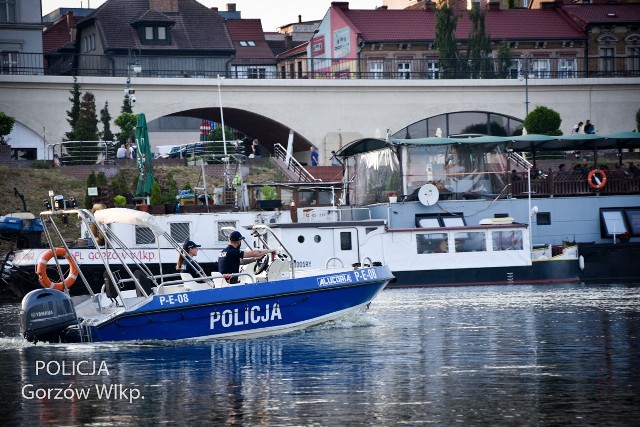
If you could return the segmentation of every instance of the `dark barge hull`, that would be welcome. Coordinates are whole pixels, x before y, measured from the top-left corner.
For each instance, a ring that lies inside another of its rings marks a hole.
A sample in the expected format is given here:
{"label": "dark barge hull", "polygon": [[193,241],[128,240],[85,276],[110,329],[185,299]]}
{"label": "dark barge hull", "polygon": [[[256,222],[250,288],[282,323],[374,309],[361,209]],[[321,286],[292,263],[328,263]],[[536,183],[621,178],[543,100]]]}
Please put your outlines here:
{"label": "dark barge hull", "polygon": [[578,260],[572,260],[558,260],[534,262],[532,266],[512,267],[470,268],[464,269],[403,271],[392,271],[396,279],[388,284],[387,288],[439,287],[444,286],[470,286],[493,285],[536,284],[580,282],[580,270]]}
{"label": "dark barge hull", "polygon": [[595,244],[579,243],[579,253],[584,259],[585,266],[580,275],[581,280],[587,282],[595,282],[610,283],[614,282],[631,283],[640,283],[640,243],[636,242],[632,243],[622,243],[618,242],[617,244],[608,243],[600,244]]}

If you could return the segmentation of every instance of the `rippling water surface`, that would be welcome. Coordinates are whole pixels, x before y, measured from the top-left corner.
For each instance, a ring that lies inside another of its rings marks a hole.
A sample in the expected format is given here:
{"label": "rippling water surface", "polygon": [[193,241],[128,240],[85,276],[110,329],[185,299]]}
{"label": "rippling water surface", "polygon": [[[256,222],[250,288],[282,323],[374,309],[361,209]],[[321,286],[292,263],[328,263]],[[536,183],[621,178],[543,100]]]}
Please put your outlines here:
{"label": "rippling water surface", "polygon": [[295,333],[257,339],[178,343],[155,342],[85,345],[30,345],[19,339],[18,304],[0,305],[0,417],[3,425],[196,425],[200,424],[283,425],[506,425],[510,426],[569,425],[640,425],[640,286],[622,285],[573,285],[450,288],[383,291],[365,315]]}

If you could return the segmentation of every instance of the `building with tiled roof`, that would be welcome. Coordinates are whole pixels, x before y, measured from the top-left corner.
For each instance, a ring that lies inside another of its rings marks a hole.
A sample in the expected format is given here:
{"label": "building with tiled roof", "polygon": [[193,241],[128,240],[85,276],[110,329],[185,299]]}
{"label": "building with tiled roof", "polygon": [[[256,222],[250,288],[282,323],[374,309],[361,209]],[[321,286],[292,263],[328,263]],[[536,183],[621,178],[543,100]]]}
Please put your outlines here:
{"label": "building with tiled roof", "polygon": [[[526,67],[530,70],[527,75],[536,78],[566,78],[610,74],[612,66],[607,66],[601,59],[601,55],[613,55],[624,58],[614,67],[616,75],[626,75],[640,71],[637,46],[638,34],[637,18],[640,8],[639,4],[624,4],[564,5],[561,1],[542,3],[539,9],[503,9],[497,0],[483,6],[486,33],[491,41],[491,50],[486,60],[492,62],[492,69],[482,78],[518,77]],[[333,2],[307,48],[310,72],[317,78],[441,78],[439,51],[435,43],[437,11],[434,2],[420,2],[406,9],[390,9],[383,7],[373,10],[349,9],[349,2]],[[459,1],[453,5],[457,20],[455,38],[458,43],[458,61],[463,71],[470,58],[466,48],[472,31],[472,22],[466,9],[467,2]],[[603,45],[614,43],[618,44],[614,51],[606,50]],[[508,51],[508,63],[499,57]],[[609,5],[620,12],[605,12]],[[619,34],[608,37],[603,34],[617,31]],[[501,61],[506,62],[508,69],[503,69]]]}
{"label": "building with tiled roof", "polygon": [[235,56],[231,63],[231,72],[234,78],[275,78],[276,70],[276,60],[265,38],[260,19],[240,19],[238,20],[227,20],[226,24],[236,52]]}
{"label": "building with tiled roof", "polygon": [[589,57],[597,58],[597,62],[588,63],[599,76],[616,75],[620,72],[640,74],[640,4],[606,3],[599,4],[567,4],[562,6],[562,11],[577,22],[588,36],[586,49]]}
{"label": "building with tiled roof", "polygon": [[176,57],[182,57],[180,67],[181,76],[204,76],[210,70],[223,71],[236,53],[223,18],[214,10],[208,8],[195,0],[108,0],[77,25],[76,50],[79,55],[78,69],[128,70],[134,61],[142,67],[141,76],[166,76],[169,70],[175,70]]}

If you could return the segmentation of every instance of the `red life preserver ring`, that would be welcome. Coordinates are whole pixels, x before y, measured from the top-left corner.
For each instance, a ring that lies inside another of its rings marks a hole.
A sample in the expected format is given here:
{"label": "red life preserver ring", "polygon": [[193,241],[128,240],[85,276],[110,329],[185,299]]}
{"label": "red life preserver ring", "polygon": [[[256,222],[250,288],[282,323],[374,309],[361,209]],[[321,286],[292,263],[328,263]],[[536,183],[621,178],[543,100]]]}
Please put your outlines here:
{"label": "red life preserver ring", "polygon": [[607,179],[606,175],[604,171],[598,169],[594,169],[589,172],[587,176],[587,182],[589,186],[595,189],[600,189],[604,187],[606,183]]}
{"label": "red life preserver ring", "polygon": [[53,257],[54,252],[50,249],[42,253],[36,266],[36,273],[38,276],[38,280],[43,287],[55,289],[61,291],[72,286],[78,276],[78,271],[74,262],[71,261],[72,256],[65,248],[57,247],[59,248],[54,248],[56,257],[64,256],[69,264],[69,273],[64,281],[52,283],[48,277],[46,271],[48,261]]}

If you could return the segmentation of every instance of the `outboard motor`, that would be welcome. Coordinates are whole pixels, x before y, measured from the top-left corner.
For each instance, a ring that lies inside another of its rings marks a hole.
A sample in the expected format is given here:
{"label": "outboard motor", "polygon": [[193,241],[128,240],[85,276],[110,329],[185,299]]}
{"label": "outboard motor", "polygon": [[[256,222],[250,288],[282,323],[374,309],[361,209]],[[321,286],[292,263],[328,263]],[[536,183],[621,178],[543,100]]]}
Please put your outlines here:
{"label": "outboard motor", "polygon": [[31,342],[44,341],[55,342],[59,341],[62,331],[67,327],[77,323],[77,317],[70,297],[66,293],[51,289],[38,289],[28,293],[23,299],[20,313],[21,325],[21,331],[25,339]]}

